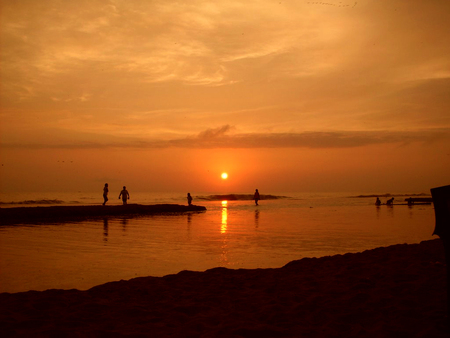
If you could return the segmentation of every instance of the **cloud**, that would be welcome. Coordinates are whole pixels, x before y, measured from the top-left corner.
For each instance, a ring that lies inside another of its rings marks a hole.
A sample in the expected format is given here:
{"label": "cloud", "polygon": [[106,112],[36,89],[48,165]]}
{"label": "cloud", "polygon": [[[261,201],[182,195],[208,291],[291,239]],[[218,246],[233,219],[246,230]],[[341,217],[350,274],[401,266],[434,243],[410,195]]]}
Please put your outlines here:
{"label": "cloud", "polygon": [[[119,81],[121,76],[132,75],[136,82],[153,83],[176,81],[194,85],[213,85],[234,83],[244,80],[246,72],[242,72],[242,62],[251,71],[254,67],[272,77],[285,76],[298,77],[322,75],[331,71],[361,68],[357,62],[363,53],[365,63],[378,64],[378,72],[383,69],[381,58],[366,56],[365,39],[384,40],[383,22],[368,20],[373,23],[369,26],[365,21],[367,13],[320,6],[311,6],[305,1],[289,2],[263,1],[218,1],[214,2],[192,1],[188,3],[136,1],[130,2],[79,1],[75,3],[44,0],[38,4],[32,1],[4,6],[2,34],[4,47],[3,64],[8,81],[15,81],[13,75],[25,76],[37,88],[42,81],[50,81],[67,74],[84,72],[88,76],[91,63],[108,68],[109,81]],[[369,49],[378,56],[385,52],[385,48]],[[396,34],[404,28],[398,27],[389,35]],[[334,2],[348,6],[353,2]],[[263,69],[268,61],[271,66]]]}
{"label": "cloud", "polygon": [[[449,34],[447,16],[450,3],[434,4],[418,0],[385,2],[363,1],[354,6],[354,1],[330,1],[318,3],[309,1],[236,0],[200,1],[90,1],[24,0],[1,3],[1,91],[2,111],[14,116],[8,118],[5,129],[11,129],[14,122],[32,121],[38,127],[49,126],[97,133],[106,140],[115,139],[118,145],[205,147],[307,146],[314,147],[377,142],[375,134],[365,134],[364,129],[397,130],[449,126],[448,110],[449,106],[450,46],[445,38]],[[60,138],[66,146],[87,142],[86,146],[108,146],[108,141],[100,142],[92,135],[75,134],[73,138]],[[232,129],[206,130],[211,125],[238,125],[245,133],[231,135]],[[169,129],[180,137],[161,140],[155,131]],[[360,130],[359,134],[330,134],[319,130]],[[186,131],[193,134],[205,130],[197,137],[184,138]],[[118,137],[127,133],[136,137],[124,141]],[[62,115],[69,115],[71,119],[60,120]],[[188,110],[185,114],[175,113],[183,109]],[[83,116],[93,116],[88,122]],[[262,111],[260,107],[274,107]],[[169,112],[162,116],[157,111]],[[387,135],[378,135],[383,141]],[[48,145],[56,142],[40,142]]]}
{"label": "cloud", "polygon": [[236,129],[228,124],[218,128],[208,129],[192,136],[165,140],[151,140],[134,137],[121,137],[106,135],[60,131],[53,131],[53,135],[46,130],[46,138],[40,137],[41,142],[25,142],[18,140],[14,141],[6,138],[3,141],[3,148],[28,148],[32,149],[47,148],[76,149],[116,148],[138,148],[159,149],[170,148],[203,149],[227,148],[236,149],[281,148],[308,148],[312,149],[353,148],[372,145],[391,144],[405,145],[415,143],[426,143],[430,144],[444,140],[450,140],[450,128],[441,128],[410,131],[325,131],[294,133],[230,133]]}
{"label": "cloud", "polygon": [[223,126],[218,128],[212,129],[208,129],[200,133],[197,137],[197,139],[211,141],[209,140],[217,139],[222,137],[232,129],[233,128],[229,125],[225,125]]}
{"label": "cloud", "polygon": [[[226,133],[230,130],[230,126],[225,126],[212,132],[210,130],[201,133],[196,137],[168,141],[167,145],[189,148],[349,148],[380,144],[406,144],[418,142],[431,142],[443,139],[450,139],[450,129],[433,129],[414,131],[348,131],[326,132],[284,133],[259,133],[227,135]],[[205,133],[213,136],[209,137],[204,137]]]}
{"label": "cloud", "polygon": [[[187,3],[171,1],[108,1],[89,1],[66,2],[43,0],[38,3],[33,1],[14,2],[3,6],[2,25],[2,65],[4,86],[23,98],[43,94],[42,85],[64,82],[64,77],[73,74],[83,74],[98,87],[105,84],[121,83],[121,79],[131,77],[135,83],[156,83],[179,82],[185,84],[207,86],[226,85],[251,79],[268,78],[276,79],[289,77],[298,78],[340,75],[333,82],[342,81],[343,76],[357,82],[415,76],[411,70],[421,69],[421,77],[431,72],[445,74],[446,56],[450,50],[444,39],[437,39],[435,34],[445,31],[447,21],[438,15],[431,23],[421,17],[424,13],[446,12],[414,1],[408,6],[396,1],[390,4],[360,3],[353,9],[354,1],[311,2],[307,1],[281,2],[268,0],[207,2],[194,0]],[[103,67],[108,70],[98,78],[91,77],[93,64],[95,68]],[[425,48],[416,48],[425,41],[433,41]],[[18,79],[27,79],[26,83]]]}

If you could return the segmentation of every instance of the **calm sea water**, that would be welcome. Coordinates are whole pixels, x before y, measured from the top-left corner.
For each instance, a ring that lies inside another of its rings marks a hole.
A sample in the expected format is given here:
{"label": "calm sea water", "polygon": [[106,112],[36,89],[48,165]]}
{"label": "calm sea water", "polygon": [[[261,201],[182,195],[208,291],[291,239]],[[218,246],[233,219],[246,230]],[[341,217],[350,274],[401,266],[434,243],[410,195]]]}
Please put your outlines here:
{"label": "calm sea water", "polygon": [[[374,198],[358,198],[340,194],[304,195],[285,194],[288,198],[260,201],[259,207],[249,200],[202,200],[194,194],[194,204],[206,206],[207,212],[127,218],[109,218],[79,222],[16,225],[0,227],[0,292],[17,292],[30,290],[61,289],[87,289],[98,284],[141,276],[163,276],[185,270],[203,271],[218,266],[232,268],[275,268],[297,259],[355,252],[400,243],[414,243],[435,238],[432,234],[435,222],[433,205],[399,205],[374,207]],[[100,196],[79,193],[78,195],[51,195],[1,196],[2,207],[24,206],[10,203],[28,200],[31,206],[51,200],[55,203],[66,204],[97,204],[102,201]],[[164,203],[186,204],[185,194],[153,195],[132,193],[130,202],[147,204]],[[113,199],[108,204],[119,204],[119,200]],[[400,203],[405,197],[395,197]]]}

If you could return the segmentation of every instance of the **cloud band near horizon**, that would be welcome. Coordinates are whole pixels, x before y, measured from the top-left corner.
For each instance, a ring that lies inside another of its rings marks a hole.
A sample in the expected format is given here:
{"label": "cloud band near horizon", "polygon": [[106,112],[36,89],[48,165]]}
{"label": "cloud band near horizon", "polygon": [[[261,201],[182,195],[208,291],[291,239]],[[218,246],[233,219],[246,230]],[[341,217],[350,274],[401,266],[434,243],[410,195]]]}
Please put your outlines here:
{"label": "cloud band near horizon", "polygon": [[[352,148],[372,145],[391,144],[405,145],[415,143],[429,143],[450,140],[450,128],[432,128],[410,131],[315,131],[296,133],[230,133],[234,128],[228,124],[218,128],[208,129],[195,135],[165,140],[135,138],[131,137],[114,137],[106,135],[66,132],[60,133],[58,137],[47,137],[46,141],[34,142],[13,141],[3,140],[2,148],[31,149],[88,149],[111,148],[143,148],[153,149],[176,148],[196,149],[233,148],[239,149],[266,148],[308,148],[312,149],[343,148]],[[64,135],[65,140],[60,137]]]}

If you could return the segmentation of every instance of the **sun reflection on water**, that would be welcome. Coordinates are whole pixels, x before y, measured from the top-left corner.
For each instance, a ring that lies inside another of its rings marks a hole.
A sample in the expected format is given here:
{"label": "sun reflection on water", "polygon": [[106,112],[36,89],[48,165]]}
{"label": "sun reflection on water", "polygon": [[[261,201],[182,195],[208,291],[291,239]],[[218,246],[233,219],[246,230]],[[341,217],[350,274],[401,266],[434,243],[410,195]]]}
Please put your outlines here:
{"label": "sun reflection on water", "polygon": [[221,227],[221,234],[226,233],[227,229],[227,213],[228,215],[227,206],[227,201],[223,201],[221,202],[222,208]]}

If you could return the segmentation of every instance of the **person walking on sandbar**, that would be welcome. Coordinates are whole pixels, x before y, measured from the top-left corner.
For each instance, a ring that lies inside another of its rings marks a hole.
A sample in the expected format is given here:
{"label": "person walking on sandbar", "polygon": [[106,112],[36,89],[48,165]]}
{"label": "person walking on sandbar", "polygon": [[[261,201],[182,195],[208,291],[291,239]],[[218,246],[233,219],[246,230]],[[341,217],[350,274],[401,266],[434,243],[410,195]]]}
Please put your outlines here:
{"label": "person walking on sandbar", "polygon": [[260,196],[258,190],[259,189],[256,189],[254,195],[253,199],[255,200],[255,205],[258,205],[258,201],[260,200]]}
{"label": "person walking on sandbar", "polygon": [[130,199],[129,193],[128,192],[125,185],[124,187],[123,185],[123,190],[121,191],[119,195],[119,200],[122,196],[123,205],[126,205],[127,204],[127,200]]}
{"label": "person walking on sandbar", "polygon": [[103,196],[104,200],[103,205],[104,206],[108,200],[108,194],[109,190],[108,187],[108,183],[105,183],[105,185],[103,189]]}

